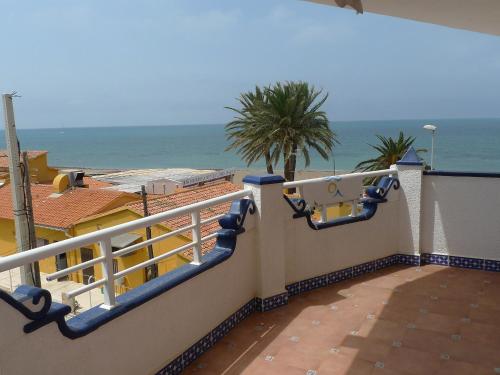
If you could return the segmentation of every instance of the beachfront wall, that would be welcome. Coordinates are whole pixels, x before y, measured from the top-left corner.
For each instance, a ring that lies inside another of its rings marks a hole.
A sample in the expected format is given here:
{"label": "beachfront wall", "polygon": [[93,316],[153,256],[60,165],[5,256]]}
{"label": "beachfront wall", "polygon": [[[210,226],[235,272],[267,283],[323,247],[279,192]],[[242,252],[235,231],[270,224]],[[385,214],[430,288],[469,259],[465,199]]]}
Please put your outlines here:
{"label": "beachfront wall", "polygon": [[430,253],[479,259],[500,260],[500,174],[494,174],[437,172],[433,171],[425,174],[423,180],[422,222],[421,231],[421,245],[422,253]]}

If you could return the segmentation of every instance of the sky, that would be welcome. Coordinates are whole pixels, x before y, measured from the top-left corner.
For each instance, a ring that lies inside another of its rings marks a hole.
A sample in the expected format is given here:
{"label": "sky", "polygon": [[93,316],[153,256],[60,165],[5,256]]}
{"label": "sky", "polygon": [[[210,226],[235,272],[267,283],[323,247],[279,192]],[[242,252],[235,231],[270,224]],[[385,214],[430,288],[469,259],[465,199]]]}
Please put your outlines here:
{"label": "sky", "polygon": [[330,94],[324,108],[332,121],[437,118],[500,118],[499,91],[500,83],[500,37],[486,35],[373,14],[356,15],[352,10],[329,7],[298,0],[260,0],[246,1],[224,0],[93,0],[38,0],[12,1],[0,0],[2,35],[0,49],[0,93],[16,91],[22,96],[15,100],[16,122],[19,128],[158,125],[224,123],[231,119],[232,113],[223,107],[236,105],[238,95],[259,85],[288,80],[304,80]]}

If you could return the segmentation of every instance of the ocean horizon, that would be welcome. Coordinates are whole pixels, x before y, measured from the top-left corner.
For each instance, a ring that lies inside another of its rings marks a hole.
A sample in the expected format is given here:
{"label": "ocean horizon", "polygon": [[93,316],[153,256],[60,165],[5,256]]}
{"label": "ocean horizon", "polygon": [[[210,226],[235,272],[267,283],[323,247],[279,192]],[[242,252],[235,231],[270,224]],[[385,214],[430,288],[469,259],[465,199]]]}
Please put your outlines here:
{"label": "ocean horizon", "polygon": [[[242,169],[248,167],[236,153],[224,151],[228,145],[223,124],[191,125],[144,126],[76,127],[33,129],[17,129],[19,141],[22,149],[48,150],[49,154],[49,164],[60,167],[99,168],[108,169],[159,168],[176,168],[181,167],[203,169],[235,168]],[[347,171],[352,170],[358,162],[375,157],[376,153],[368,144],[377,144],[376,134],[387,136],[397,136],[399,132],[416,137],[415,148],[424,148],[430,151],[421,155],[429,162],[430,157],[431,135],[421,127],[428,122],[438,126],[435,149],[435,169],[500,172],[500,119],[483,119],[430,119],[408,120],[344,121],[331,122],[331,127],[336,133],[340,142],[334,149],[333,157],[326,161],[313,152],[309,169]],[[2,129],[0,133],[0,148],[5,148],[5,137]],[[249,167],[257,169],[264,168],[264,162],[259,162]],[[298,164],[298,170],[305,168],[302,159]]]}

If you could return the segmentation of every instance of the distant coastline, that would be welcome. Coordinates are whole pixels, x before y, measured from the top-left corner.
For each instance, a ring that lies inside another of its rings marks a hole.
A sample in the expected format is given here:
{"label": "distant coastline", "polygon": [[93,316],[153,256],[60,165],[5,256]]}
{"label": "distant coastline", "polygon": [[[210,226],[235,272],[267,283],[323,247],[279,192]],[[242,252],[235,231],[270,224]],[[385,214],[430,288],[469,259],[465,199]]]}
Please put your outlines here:
{"label": "distant coastline", "polygon": [[[114,169],[118,170],[143,168],[248,169],[247,165],[234,153],[225,151],[227,143],[223,124],[210,125],[83,128],[18,129],[18,136],[23,149],[49,150],[49,164],[57,166],[78,166],[94,169]],[[475,170],[491,172],[500,172],[500,119],[422,119],[417,120],[363,121],[332,122],[332,126],[341,143],[335,147],[332,157],[327,162],[313,153],[309,171],[352,171],[358,162],[374,157],[374,153],[369,145],[377,142],[375,135],[395,136],[401,130],[407,135],[416,136],[415,147],[430,149],[430,135],[422,129],[423,124],[430,122],[438,125],[435,166],[439,169],[464,170]],[[250,166],[251,169],[264,169],[265,165],[261,162]],[[0,148],[4,148],[4,134],[0,130]],[[298,169],[304,169],[304,162],[299,160]]]}

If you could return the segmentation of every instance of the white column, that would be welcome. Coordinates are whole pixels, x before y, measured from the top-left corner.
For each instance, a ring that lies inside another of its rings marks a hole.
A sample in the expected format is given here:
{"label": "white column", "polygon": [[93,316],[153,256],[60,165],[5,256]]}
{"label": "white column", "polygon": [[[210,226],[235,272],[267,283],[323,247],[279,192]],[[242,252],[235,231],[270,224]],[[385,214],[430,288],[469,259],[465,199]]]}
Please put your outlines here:
{"label": "white column", "polygon": [[283,198],[283,184],[284,180],[281,176],[267,175],[265,176],[248,176],[243,179],[245,189],[251,189],[256,206],[256,213],[258,220],[256,220],[256,228],[257,232],[256,249],[258,253],[258,297],[262,299],[280,294],[285,292],[285,247],[284,243],[285,235],[285,202]]}
{"label": "white column", "polygon": [[399,249],[401,254],[420,255],[421,221],[422,197],[422,177],[423,167],[422,163],[415,162],[411,165],[409,162],[404,164],[398,162],[396,166],[398,173],[398,178],[400,182],[400,192],[399,231]]}

